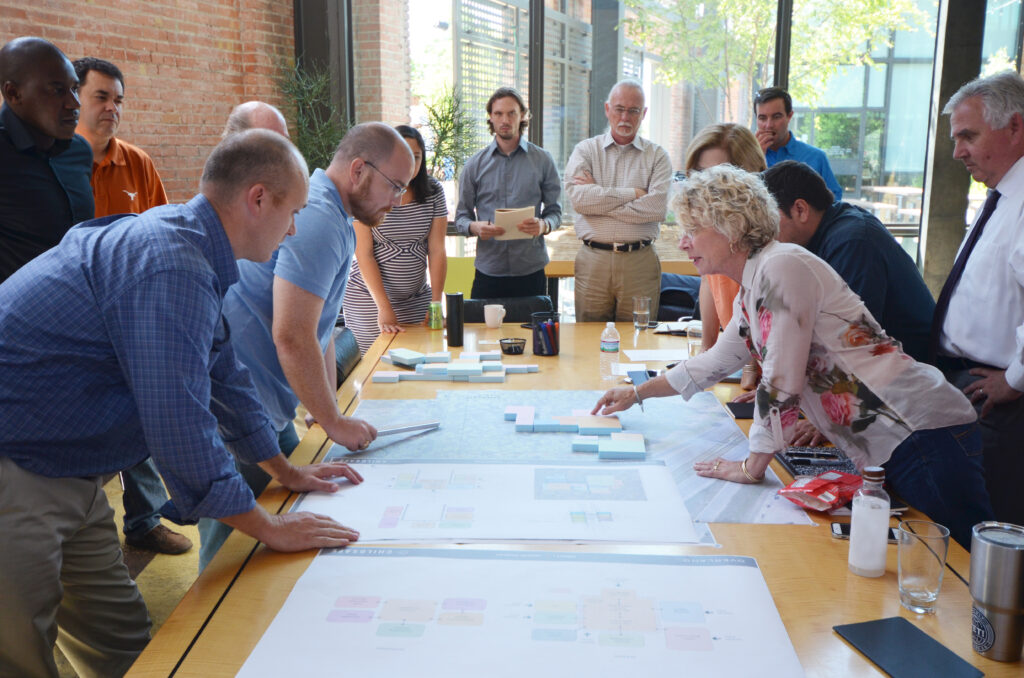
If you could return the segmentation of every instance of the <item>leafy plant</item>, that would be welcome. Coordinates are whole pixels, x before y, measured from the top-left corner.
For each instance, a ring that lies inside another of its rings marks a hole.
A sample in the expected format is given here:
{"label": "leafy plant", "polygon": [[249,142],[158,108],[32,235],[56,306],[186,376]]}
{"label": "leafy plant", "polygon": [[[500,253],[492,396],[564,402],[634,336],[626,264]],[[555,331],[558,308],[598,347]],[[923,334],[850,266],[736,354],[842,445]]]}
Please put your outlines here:
{"label": "leafy plant", "polygon": [[279,79],[279,86],[286,100],[295,108],[296,124],[292,140],[302,154],[310,168],[326,168],[332,159],[338,144],[350,126],[349,120],[340,117],[332,105],[331,92],[331,75],[329,69],[318,66],[303,65],[299,60],[293,67],[287,67],[285,74]]}
{"label": "leafy plant", "polygon": [[432,137],[428,142],[428,171],[439,180],[455,179],[466,161],[473,153],[474,137],[474,125],[473,120],[463,103],[461,94],[457,88],[446,85],[432,102],[425,104],[427,115],[426,123]]}

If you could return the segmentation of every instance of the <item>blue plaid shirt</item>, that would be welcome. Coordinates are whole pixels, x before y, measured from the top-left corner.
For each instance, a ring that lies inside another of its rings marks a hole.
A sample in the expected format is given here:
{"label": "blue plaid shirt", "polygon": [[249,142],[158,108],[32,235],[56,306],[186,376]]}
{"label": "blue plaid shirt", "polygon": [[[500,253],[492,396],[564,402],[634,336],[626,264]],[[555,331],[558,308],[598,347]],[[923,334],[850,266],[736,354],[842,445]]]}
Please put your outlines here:
{"label": "blue plaid shirt", "polygon": [[244,512],[254,507],[253,495],[236,470],[225,443],[243,462],[258,462],[279,454],[276,436],[254,390],[249,372],[237,362],[221,310],[224,293],[239,277],[231,245],[212,206],[201,194],[185,205],[166,205],[138,215],[123,215],[85,222],[71,229],[59,245],[27,264],[0,286],[0,453],[31,472],[50,477],[89,477],[129,468],[152,455],[172,497],[160,512],[178,523],[191,523],[204,516],[216,518]]}

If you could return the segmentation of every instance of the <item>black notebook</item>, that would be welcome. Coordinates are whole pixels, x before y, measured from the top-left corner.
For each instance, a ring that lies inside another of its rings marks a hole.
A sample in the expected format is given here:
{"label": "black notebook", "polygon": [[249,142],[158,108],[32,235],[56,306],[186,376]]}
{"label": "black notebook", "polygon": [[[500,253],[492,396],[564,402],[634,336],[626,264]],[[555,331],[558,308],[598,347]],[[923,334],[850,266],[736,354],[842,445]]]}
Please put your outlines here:
{"label": "black notebook", "polygon": [[833,629],[886,673],[894,678],[975,678],[985,675],[901,616],[866,622],[834,626]]}

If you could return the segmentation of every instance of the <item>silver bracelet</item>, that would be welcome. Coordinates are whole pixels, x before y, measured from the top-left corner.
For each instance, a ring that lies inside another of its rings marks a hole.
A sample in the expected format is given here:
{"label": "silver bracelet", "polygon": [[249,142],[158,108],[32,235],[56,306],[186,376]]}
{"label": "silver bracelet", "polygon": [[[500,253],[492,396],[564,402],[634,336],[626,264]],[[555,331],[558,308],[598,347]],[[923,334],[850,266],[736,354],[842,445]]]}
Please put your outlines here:
{"label": "silver bracelet", "polygon": [[638,389],[636,384],[633,384],[632,386],[635,394],[636,400],[642,412],[644,412],[644,406],[643,408],[642,398],[640,397]]}

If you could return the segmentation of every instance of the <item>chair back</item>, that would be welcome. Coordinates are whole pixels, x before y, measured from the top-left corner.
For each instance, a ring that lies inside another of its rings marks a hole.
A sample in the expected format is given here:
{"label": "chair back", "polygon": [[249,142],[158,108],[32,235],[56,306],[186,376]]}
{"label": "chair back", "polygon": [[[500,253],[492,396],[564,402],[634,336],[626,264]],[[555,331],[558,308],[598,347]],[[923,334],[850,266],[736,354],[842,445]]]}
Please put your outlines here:
{"label": "chair back", "polygon": [[538,295],[522,297],[508,297],[485,299],[466,299],[464,306],[464,318],[466,323],[484,323],[484,306],[490,304],[500,304],[504,306],[506,313],[504,321],[520,323],[531,321],[531,313],[545,311],[550,312],[554,310],[551,298],[546,295]]}

